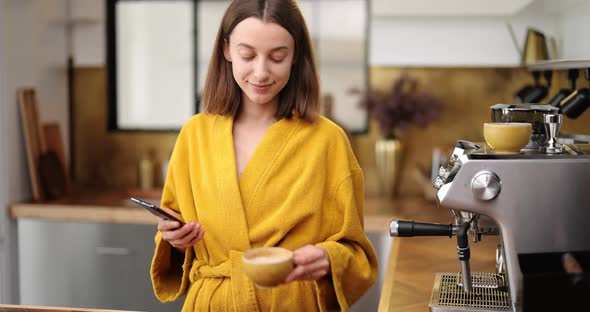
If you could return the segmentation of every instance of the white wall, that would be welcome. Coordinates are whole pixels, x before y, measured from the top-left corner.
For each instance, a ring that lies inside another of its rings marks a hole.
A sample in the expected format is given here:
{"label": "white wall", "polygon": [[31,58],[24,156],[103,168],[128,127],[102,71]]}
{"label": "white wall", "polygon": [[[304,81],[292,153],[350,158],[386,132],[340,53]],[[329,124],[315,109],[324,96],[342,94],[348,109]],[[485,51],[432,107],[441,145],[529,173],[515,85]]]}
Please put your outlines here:
{"label": "white wall", "polygon": [[32,86],[37,88],[38,92],[40,114],[43,121],[57,121],[61,126],[65,144],[68,151],[68,130],[65,27],[67,0],[0,0],[0,144],[2,150],[0,160],[0,303],[18,303],[16,223],[8,218],[7,210],[9,203],[31,199],[31,192],[26,160],[24,144],[16,96],[17,89],[22,86]]}
{"label": "white wall", "polygon": [[[536,0],[513,16],[481,16],[477,18],[447,14],[443,16],[381,16],[372,18],[369,53],[369,65],[388,66],[516,66],[521,59],[505,23],[512,23],[520,49],[524,44],[524,37],[528,26],[534,27],[557,39],[559,58],[578,59],[590,59],[590,42],[583,30],[590,29],[590,1],[582,0]],[[77,0],[72,2],[74,16],[78,22],[74,26],[74,49],[77,66],[103,66],[105,62],[104,22],[105,14],[102,1],[90,0]],[[203,54],[200,49],[200,54],[208,56],[209,52]]]}
{"label": "white wall", "polygon": [[[10,302],[11,300],[8,291],[12,286],[17,286],[11,281],[11,277],[6,275],[11,269],[9,265],[10,261],[8,255],[11,248],[7,242],[7,238],[11,233],[8,232],[12,230],[7,220],[0,217],[0,302]],[[0,146],[6,146],[6,136],[1,133],[5,133],[7,122],[7,113],[5,107],[2,102],[5,81],[5,77],[2,73],[2,68],[4,67],[2,58],[0,58]],[[8,184],[4,174],[0,174],[0,213],[4,215],[6,203],[6,199],[8,195]],[[4,153],[0,153],[0,173],[7,172],[7,161]],[[0,51],[2,51],[5,45],[4,40],[4,35],[3,31],[4,27],[2,22],[0,22]],[[0,1],[0,11],[3,7],[4,3]],[[0,18],[2,18],[2,14],[0,12]]]}
{"label": "white wall", "polygon": [[590,59],[590,40],[587,32],[590,30],[590,1],[585,1],[570,7],[560,16],[559,23],[560,39],[559,44],[560,48],[561,58],[568,59],[582,59],[586,60]]}
{"label": "white wall", "polygon": [[105,40],[106,36],[105,15],[105,1],[101,0],[75,0],[68,1],[71,9],[72,35],[73,40],[72,47],[74,56],[75,66],[80,67],[104,66],[106,62],[106,44]]}

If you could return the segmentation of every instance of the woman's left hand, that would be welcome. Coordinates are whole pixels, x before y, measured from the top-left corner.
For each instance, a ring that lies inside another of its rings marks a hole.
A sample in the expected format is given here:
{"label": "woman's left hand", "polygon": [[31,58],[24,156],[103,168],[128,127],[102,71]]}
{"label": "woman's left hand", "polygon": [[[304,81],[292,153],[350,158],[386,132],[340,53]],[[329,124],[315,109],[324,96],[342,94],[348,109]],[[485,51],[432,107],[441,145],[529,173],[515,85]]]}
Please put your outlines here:
{"label": "woman's left hand", "polygon": [[312,245],[307,245],[298,249],[293,252],[293,260],[295,267],[290,274],[286,277],[285,282],[286,283],[297,280],[318,280],[327,275],[330,271],[330,260],[327,251],[323,248]]}

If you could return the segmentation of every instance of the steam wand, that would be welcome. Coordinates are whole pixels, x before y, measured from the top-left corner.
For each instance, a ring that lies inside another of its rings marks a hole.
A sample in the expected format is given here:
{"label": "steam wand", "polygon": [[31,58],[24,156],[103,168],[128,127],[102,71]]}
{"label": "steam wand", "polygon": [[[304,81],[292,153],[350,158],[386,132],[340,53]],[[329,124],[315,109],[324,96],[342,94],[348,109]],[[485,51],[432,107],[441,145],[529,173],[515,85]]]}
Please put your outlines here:
{"label": "steam wand", "polygon": [[461,271],[464,291],[468,293],[472,291],[472,285],[469,258],[470,260],[470,249],[468,241],[468,231],[470,227],[471,222],[464,222],[460,227],[457,233],[457,252],[461,265]]}

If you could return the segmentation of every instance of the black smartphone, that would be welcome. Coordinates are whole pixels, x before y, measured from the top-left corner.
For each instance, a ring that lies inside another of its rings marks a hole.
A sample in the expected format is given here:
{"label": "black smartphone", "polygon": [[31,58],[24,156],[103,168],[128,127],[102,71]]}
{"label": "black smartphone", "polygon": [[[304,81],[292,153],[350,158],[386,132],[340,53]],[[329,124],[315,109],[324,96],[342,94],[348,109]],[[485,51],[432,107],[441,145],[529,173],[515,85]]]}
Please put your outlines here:
{"label": "black smartphone", "polygon": [[135,203],[144,208],[150,212],[154,215],[162,218],[166,220],[175,221],[179,222],[182,227],[186,223],[171,214],[170,214],[164,210],[157,206],[144,200],[138,198],[132,197],[131,196],[130,200]]}

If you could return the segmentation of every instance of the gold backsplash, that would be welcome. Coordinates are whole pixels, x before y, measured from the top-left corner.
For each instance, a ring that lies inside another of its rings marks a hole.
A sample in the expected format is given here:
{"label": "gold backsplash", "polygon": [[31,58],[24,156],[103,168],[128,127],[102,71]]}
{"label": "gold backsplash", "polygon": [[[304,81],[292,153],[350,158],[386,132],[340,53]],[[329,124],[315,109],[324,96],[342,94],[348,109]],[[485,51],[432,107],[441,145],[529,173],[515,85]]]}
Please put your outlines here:
{"label": "gold backsplash", "polygon": [[79,68],[75,71],[74,104],[74,155],[73,159],[74,179],[78,185],[98,188],[121,189],[133,188],[139,185],[138,178],[139,160],[150,155],[160,164],[169,157],[176,138],[177,132],[107,132],[107,101],[106,68]]}
{"label": "gold backsplash", "polygon": [[[482,124],[490,119],[490,106],[497,103],[512,103],[512,96],[515,91],[533,81],[530,73],[524,69],[507,68],[410,68],[374,67],[370,69],[371,88],[384,90],[390,87],[393,80],[404,73],[418,79],[421,89],[426,90],[439,97],[447,106],[440,120],[425,129],[413,128],[403,137],[404,155],[399,190],[399,197],[422,196],[423,189],[415,177],[414,168],[419,167],[425,172],[429,170],[433,147],[452,147],[457,139],[483,141]],[[86,186],[124,189],[138,186],[138,161],[152,152],[155,160],[160,164],[167,159],[173,147],[177,132],[108,132],[106,117],[106,68],[79,68],[75,70],[74,145],[74,170],[76,183]],[[379,135],[377,126],[371,121],[368,134],[354,136],[351,142],[365,175],[366,195],[376,195],[379,191],[374,158],[374,145]],[[590,133],[590,111],[576,120],[564,119],[563,132],[572,133]],[[568,85],[565,72],[558,72],[550,92],[550,96]],[[577,86],[586,86],[581,77]]]}
{"label": "gold backsplash", "polygon": [[[425,129],[415,128],[408,132],[402,139],[404,154],[399,186],[399,196],[422,196],[423,188],[415,177],[415,168],[419,167],[426,171],[430,170],[433,148],[438,147],[452,148],[458,138],[479,142],[483,141],[483,123],[491,120],[490,106],[499,103],[513,103],[513,94],[522,87],[533,82],[532,76],[527,70],[519,68],[408,68],[374,67],[370,69],[370,79],[372,88],[382,90],[389,88],[393,80],[405,73],[418,80],[422,90],[427,90],[445,103],[446,107],[441,119]],[[354,144],[366,177],[366,193],[370,195],[379,193],[379,186],[375,170],[374,153],[374,144],[379,135],[376,124],[372,123],[368,135],[356,137]],[[590,111],[575,120],[564,118],[563,133],[590,133]],[[564,70],[554,73],[553,83],[546,101],[560,89],[569,86]],[[585,85],[580,77],[577,86]]]}

